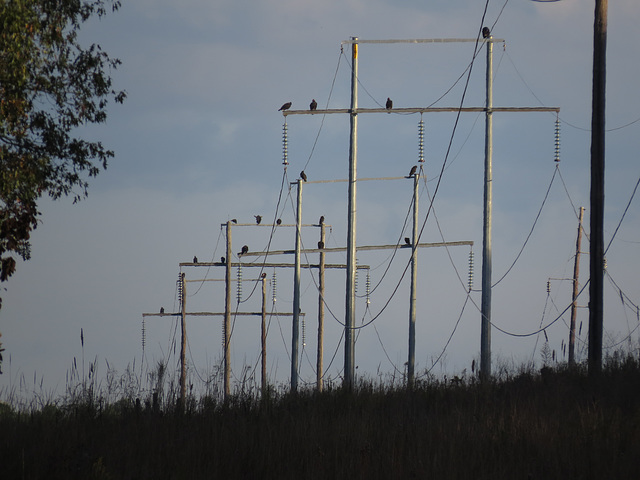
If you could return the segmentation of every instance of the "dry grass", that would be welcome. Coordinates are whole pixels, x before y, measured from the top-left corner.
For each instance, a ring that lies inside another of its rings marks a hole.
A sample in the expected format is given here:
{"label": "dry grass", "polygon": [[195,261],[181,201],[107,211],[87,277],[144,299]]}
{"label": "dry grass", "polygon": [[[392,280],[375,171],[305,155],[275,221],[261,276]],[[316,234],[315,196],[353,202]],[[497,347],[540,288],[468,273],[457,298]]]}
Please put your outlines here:
{"label": "dry grass", "polygon": [[4,478],[187,479],[202,478],[318,479],[425,478],[452,479],[567,479],[637,478],[640,453],[640,365],[636,360],[628,357],[613,359],[599,378],[590,378],[581,370],[555,369],[543,375],[529,370],[484,383],[469,377],[453,383],[433,380],[418,385],[413,391],[363,381],[352,393],[333,387],[324,392],[304,391],[294,395],[272,391],[264,399],[245,392],[224,403],[211,396],[190,399],[185,413],[177,412],[171,394],[163,393],[164,403],[158,403],[159,392],[151,390],[143,400],[125,396],[113,402],[105,402],[93,391],[83,402],[79,396],[35,409],[19,410],[4,404],[0,410],[0,462]]}

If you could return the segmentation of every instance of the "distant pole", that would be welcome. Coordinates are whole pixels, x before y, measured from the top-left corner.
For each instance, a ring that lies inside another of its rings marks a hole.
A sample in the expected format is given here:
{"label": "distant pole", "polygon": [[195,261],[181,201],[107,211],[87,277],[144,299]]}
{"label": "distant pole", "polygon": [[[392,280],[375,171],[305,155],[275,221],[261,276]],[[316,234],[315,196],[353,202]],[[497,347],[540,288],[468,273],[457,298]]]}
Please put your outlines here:
{"label": "distant pole", "polygon": [[417,172],[413,179],[413,185],[414,189],[413,196],[413,221],[412,244],[411,271],[411,285],[409,331],[408,376],[408,387],[413,389],[415,377],[415,334],[416,312],[417,267],[418,237],[419,232],[418,217],[418,197],[419,175]]}
{"label": "distant pole", "polygon": [[180,387],[180,402],[181,408],[185,408],[186,392],[186,298],[187,294],[186,289],[185,273],[181,273],[181,293],[182,291],[181,300],[181,341],[180,362],[181,366]]}
{"label": "distant pole", "polygon": [[590,374],[600,373],[602,366],[603,317],[604,241],[604,201],[605,179],[605,117],[607,20],[608,0],[596,0],[595,5],[593,68],[592,109],[591,162],[590,223],[590,290],[589,313],[589,352],[588,365]]}
{"label": "distant pole", "polygon": [[293,307],[292,330],[291,370],[291,392],[297,391],[298,381],[298,356],[299,332],[300,310],[300,295],[301,255],[301,229],[302,221],[301,217],[302,203],[302,180],[297,180],[297,197],[296,220],[295,257]]}
{"label": "distant pole", "polygon": [[224,396],[226,400],[230,393],[230,337],[231,301],[231,274],[232,252],[232,241],[231,222],[227,220],[226,227],[226,257],[225,280],[225,310],[223,330],[224,364]]}
{"label": "distant pole", "polygon": [[[325,282],[325,254],[323,250],[319,254],[319,289],[318,312],[318,328],[317,351],[317,389],[320,393],[323,389],[323,349],[324,327],[324,304]],[[324,223],[320,223],[320,243],[321,241],[323,246],[325,242],[325,227]]]}
{"label": "distant pole", "polygon": [[492,265],[492,233],[491,229],[492,219],[492,134],[493,124],[492,120],[493,94],[492,52],[493,46],[491,35],[486,42],[487,55],[486,66],[486,118],[485,155],[484,182],[484,206],[482,284],[481,309],[481,347],[480,374],[481,378],[488,379],[491,374],[491,287]]}
{"label": "distant pole", "polygon": [[576,254],[574,264],[573,287],[570,327],[569,348],[569,357],[568,359],[570,367],[575,365],[575,331],[577,312],[577,299],[579,291],[579,272],[581,249],[582,227],[584,207],[580,207],[579,212],[579,221],[576,245]]}
{"label": "distant pole", "polygon": [[358,67],[358,50],[357,37],[352,37],[352,67],[351,90],[350,127],[349,167],[348,206],[347,260],[346,295],[345,336],[344,388],[352,389],[354,385],[355,369],[355,337],[354,333],[355,321],[355,288],[356,266],[356,192],[357,170],[357,111],[358,99],[357,95]]}
{"label": "distant pole", "polygon": [[266,356],[266,314],[267,310],[266,305],[266,284],[267,280],[266,275],[261,279],[262,285],[262,307],[261,314],[262,312],[261,323],[261,386],[263,397],[266,393],[268,388],[266,370],[267,363]]}

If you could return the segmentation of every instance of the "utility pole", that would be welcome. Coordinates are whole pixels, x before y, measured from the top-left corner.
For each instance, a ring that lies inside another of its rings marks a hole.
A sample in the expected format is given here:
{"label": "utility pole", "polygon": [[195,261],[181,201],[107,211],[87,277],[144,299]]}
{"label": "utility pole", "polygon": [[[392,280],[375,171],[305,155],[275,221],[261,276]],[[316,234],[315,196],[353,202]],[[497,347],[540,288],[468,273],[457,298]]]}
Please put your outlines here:
{"label": "utility pole", "polygon": [[225,277],[225,306],[223,332],[224,362],[224,395],[226,401],[230,394],[230,337],[231,301],[231,284],[232,242],[231,221],[226,221],[226,254]]}
{"label": "utility pole", "polygon": [[325,256],[324,247],[326,234],[324,222],[320,222],[320,241],[319,248],[322,244],[322,248],[319,254],[319,288],[318,311],[318,325],[317,348],[317,364],[316,368],[317,372],[317,389],[320,393],[323,389],[323,352],[324,330],[324,304],[325,282]]}
{"label": "utility pole", "polygon": [[411,248],[412,248],[411,261],[411,285],[410,304],[409,327],[408,365],[408,387],[413,389],[415,377],[415,331],[416,317],[417,263],[418,239],[419,235],[418,214],[418,207],[419,203],[418,199],[419,173],[416,172],[413,177],[413,224]]}
{"label": "utility pole", "polygon": [[182,410],[185,406],[186,394],[186,298],[187,294],[186,290],[185,273],[181,273],[180,283],[181,293],[181,341],[180,362],[181,366],[180,387],[180,407]]}
{"label": "utility pole", "polygon": [[266,355],[266,318],[267,314],[266,303],[266,273],[261,279],[262,287],[262,308],[261,312],[262,316],[261,321],[261,386],[263,397],[266,394],[268,387],[266,370],[267,366]]}
{"label": "utility pole", "polygon": [[576,245],[576,255],[574,263],[573,288],[571,311],[569,346],[569,366],[575,366],[575,330],[577,311],[577,299],[579,291],[579,272],[581,249],[582,227],[584,208],[580,206],[579,211],[579,221]]}
{"label": "utility pole", "polygon": [[590,290],[589,313],[589,356],[588,361],[589,373],[593,375],[600,373],[602,366],[603,319],[604,243],[604,204],[605,176],[605,127],[606,71],[607,17],[608,0],[595,0],[592,103],[591,167],[590,216]]}
{"label": "utility pole", "polygon": [[[353,36],[350,40],[341,42],[352,46],[351,109],[288,110],[282,112],[283,116],[306,114],[314,115],[341,114],[349,114],[351,131],[349,153],[349,193],[348,216],[345,340],[344,386],[350,389],[353,385],[355,366],[354,341],[355,311],[356,206],[357,115],[363,113],[389,113],[386,108],[357,108],[358,54],[358,45],[368,43],[375,44],[408,43],[412,44],[427,43],[457,43],[461,42],[476,43],[478,39],[464,39],[458,38],[442,39],[372,40],[361,40]],[[394,113],[484,112],[486,120],[485,155],[483,243],[483,265],[481,319],[481,360],[480,373],[482,377],[489,377],[491,373],[491,276],[492,261],[491,240],[492,188],[492,114],[498,112],[560,112],[558,107],[494,107],[492,95],[493,83],[492,63],[493,43],[505,41],[491,37],[484,39],[487,49],[486,105],[482,107],[427,107],[393,108]]]}
{"label": "utility pole", "polygon": [[492,117],[493,97],[493,75],[492,71],[493,47],[491,35],[486,43],[487,56],[486,65],[486,89],[485,142],[484,191],[483,251],[482,276],[481,317],[481,344],[480,377],[487,380],[491,375],[491,298],[492,256],[492,143],[493,121]]}
{"label": "utility pole", "polygon": [[358,92],[357,88],[358,78],[358,37],[352,37],[352,65],[351,88],[350,129],[349,164],[348,205],[347,259],[346,298],[345,333],[344,387],[348,390],[352,389],[354,385],[355,369],[355,330],[355,289],[356,267],[356,205],[357,159],[357,120]]}
{"label": "utility pole", "polygon": [[292,337],[291,364],[291,388],[292,392],[297,391],[298,377],[298,355],[300,308],[300,304],[301,244],[302,210],[302,181],[300,178],[297,182],[296,234],[295,245],[294,291],[293,306]]}

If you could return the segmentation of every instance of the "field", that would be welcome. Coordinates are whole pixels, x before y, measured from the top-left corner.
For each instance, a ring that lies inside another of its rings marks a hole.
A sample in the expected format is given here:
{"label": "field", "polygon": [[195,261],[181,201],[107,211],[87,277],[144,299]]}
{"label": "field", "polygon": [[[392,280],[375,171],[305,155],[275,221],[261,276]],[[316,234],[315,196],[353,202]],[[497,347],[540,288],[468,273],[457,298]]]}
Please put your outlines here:
{"label": "field", "polygon": [[640,479],[640,364],[636,358],[618,356],[608,360],[601,375],[590,378],[582,367],[502,372],[490,381],[480,382],[477,378],[431,379],[411,389],[362,381],[351,393],[334,386],[321,393],[308,390],[294,394],[272,391],[262,395],[240,393],[225,402],[210,396],[189,399],[183,410],[169,393],[151,392],[143,399],[127,396],[109,401],[84,384],[66,398],[37,407],[16,407],[6,403],[0,404],[0,473],[2,479],[320,479],[423,478],[446,479]]}

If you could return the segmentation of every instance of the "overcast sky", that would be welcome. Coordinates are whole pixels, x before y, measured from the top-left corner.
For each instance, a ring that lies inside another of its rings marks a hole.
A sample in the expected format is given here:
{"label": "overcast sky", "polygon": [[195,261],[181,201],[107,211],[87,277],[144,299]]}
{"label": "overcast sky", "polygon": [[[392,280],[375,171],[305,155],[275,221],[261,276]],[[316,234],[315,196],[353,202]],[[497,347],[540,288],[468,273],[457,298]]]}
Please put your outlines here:
{"label": "overcast sky", "polygon": [[[282,133],[284,118],[277,110],[286,101],[303,110],[314,97],[322,108],[348,108],[350,91],[349,45],[341,55],[341,42],[350,39],[477,38],[485,4],[476,0],[391,1],[223,0],[138,0],[125,2],[119,12],[84,26],[83,41],[98,44],[124,64],[113,74],[115,86],[129,92],[126,104],[111,106],[108,123],[82,132],[116,151],[107,171],[92,180],[88,199],[73,206],[70,200],[41,201],[42,221],[32,236],[32,260],[18,263],[17,273],[4,286],[0,325],[5,358],[0,390],[29,392],[42,383],[47,391],[63,393],[72,361],[96,362],[101,376],[109,365],[120,373],[135,360],[136,370],[166,360],[172,370],[177,362],[175,319],[152,317],[145,321],[146,345],[142,350],[142,313],[178,310],[176,287],[180,262],[218,260],[226,248],[221,224],[232,218],[250,224],[259,213],[267,224],[280,216],[286,225],[294,222],[295,189],[288,189],[304,167],[310,181],[347,178],[349,121],[346,115],[287,116],[290,166],[283,177]],[[540,218],[517,264],[493,290],[492,322],[503,330],[523,335],[551,322],[570,302],[572,276],[579,206],[587,207],[584,226],[588,227],[593,2],[570,0],[552,3],[490,1],[484,25],[493,26],[493,37],[506,40],[494,46],[494,105],[561,107],[561,161],[556,172],[554,160],[555,113],[495,113],[494,118],[494,166],[493,281],[500,279],[520,252],[551,184]],[[420,191],[421,225],[446,157],[447,164],[421,242],[473,240],[475,259],[474,290],[481,286],[484,116],[462,113],[447,157],[456,114],[424,113],[426,185]],[[619,0],[609,5],[605,243],[611,239],[639,178],[640,114],[637,80],[640,68],[639,33],[640,8],[635,0]],[[458,325],[434,374],[459,372],[470,367],[480,350],[480,291],[473,292],[465,306],[470,247],[421,249],[418,280],[417,373],[431,367]],[[375,108],[391,97],[396,107],[424,107],[433,104],[459,79],[472,59],[474,43],[365,45],[359,49],[359,107]],[[368,322],[388,304],[382,315],[359,333],[356,349],[357,373],[375,377],[403,370],[407,357],[409,276],[402,277],[410,251],[359,253],[358,263],[370,266],[370,284],[380,286],[366,299],[358,298],[356,320]],[[630,338],[637,349],[640,246],[639,199],[633,201],[607,255],[607,269],[625,297],[606,277],[605,346]],[[358,177],[399,177],[418,162],[418,115],[360,115],[358,138]],[[410,234],[410,221],[402,230],[411,201],[411,180],[361,182],[358,187],[358,245],[392,244]],[[322,214],[330,226],[328,247],[346,246],[347,184],[309,184],[304,188],[303,223],[314,224]],[[188,318],[190,376],[195,383],[220,364],[221,318]],[[344,271],[328,272],[325,368],[338,350],[327,376],[338,379],[343,364]],[[302,385],[314,380],[317,321],[317,279],[304,270],[301,289],[306,343],[300,360]],[[514,337],[492,329],[494,367],[540,360],[544,336]],[[233,330],[232,355],[235,379],[259,360],[259,317],[237,317]],[[268,366],[273,383],[288,382],[291,321],[285,316],[270,319]],[[187,311],[224,311],[223,283],[188,283]],[[292,269],[277,270],[276,305],[272,301],[273,268],[269,270],[268,309],[292,312]],[[483,47],[473,66],[463,105],[484,107],[485,51]],[[266,250],[270,228],[238,227],[233,230],[233,249]],[[561,347],[568,337],[568,313],[547,329],[550,346],[562,361]],[[260,310],[260,290],[244,281],[239,311]],[[276,230],[270,249],[291,249],[295,231],[286,227]],[[183,268],[187,279],[224,278],[223,268]],[[434,106],[459,107],[465,76]],[[588,312],[582,307],[577,322],[584,322],[577,348],[584,359]],[[319,236],[317,227],[303,231],[304,246],[314,248]],[[589,256],[582,256],[580,286],[588,280]],[[358,278],[358,295],[365,295],[366,273]],[[326,261],[343,264],[347,256],[334,253]],[[255,278],[259,270],[245,268],[243,279]],[[293,262],[290,255],[269,260]],[[578,303],[587,306],[587,288]]]}

